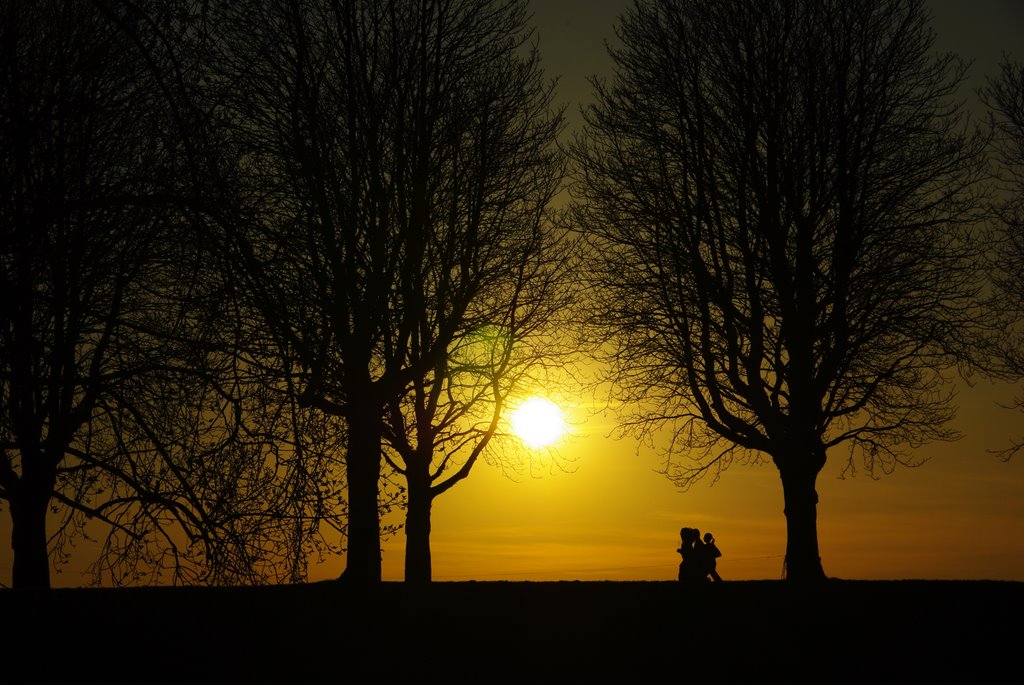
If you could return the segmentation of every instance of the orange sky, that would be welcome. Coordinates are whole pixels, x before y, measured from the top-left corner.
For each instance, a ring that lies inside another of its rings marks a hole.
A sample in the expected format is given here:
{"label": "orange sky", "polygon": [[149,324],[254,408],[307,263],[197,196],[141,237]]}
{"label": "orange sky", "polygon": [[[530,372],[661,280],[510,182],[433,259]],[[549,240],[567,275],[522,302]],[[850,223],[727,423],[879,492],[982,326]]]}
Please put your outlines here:
{"label": "orange sky", "polygon": [[[572,463],[573,472],[547,472],[513,481],[492,467],[481,466],[469,478],[435,501],[432,543],[435,580],[670,580],[677,574],[678,529],[685,525],[713,532],[723,553],[718,569],[726,579],[779,579],[786,542],[781,485],[774,466],[733,467],[714,485],[702,482],[682,494],[657,470],[661,462],[655,449],[638,450],[635,440],[605,438],[613,422],[592,418],[580,428],[581,434],[559,450]],[[831,577],[865,579],[1024,579],[1024,458],[1004,463],[985,451],[1002,445],[1024,421],[1018,414],[991,406],[992,394],[1008,395],[1007,388],[992,389],[987,384],[964,392],[959,426],[966,434],[960,442],[933,445],[920,451],[930,459],[925,465],[873,480],[861,475],[839,481],[839,461],[830,461],[819,477],[819,538],[825,572]],[[402,580],[404,534],[400,533],[384,547],[384,579]],[[341,561],[318,568],[317,577],[334,577],[342,569]]]}
{"label": "orange sky", "polygon": [[[434,580],[666,580],[676,578],[679,527],[686,525],[713,532],[723,553],[718,570],[725,579],[774,579],[780,576],[786,539],[781,486],[774,466],[731,468],[715,486],[703,481],[682,494],[659,472],[660,456],[656,448],[637,449],[636,441],[606,437],[614,427],[613,418],[592,416],[587,406],[566,406],[578,435],[558,447],[561,457],[570,464],[571,472],[552,469],[512,480],[493,467],[481,463],[469,478],[435,501],[432,540]],[[819,538],[826,575],[854,579],[996,579],[1024,581],[1024,455],[1006,464],[987,452],[1024,433],[1024,415],[996,407],[995,401],[1011,398],[1014,388],[983,383],[961,391],[961,413],[955,424],[965,435],[959,443],[926,445],[919,453],[931,459],[923,466],[873,480],[864,476],[839,480],[839,463],[834,456],[819,477]],[[608,72],[602,42],[629,0],[533,0],[546,72],[561,76],[560,99],[570,106],[570,124],[576,125],[575,108],[587,95],[586,75]],[[989,73],[1004,49],[1024,60],[1024,3],[1019,0],[933,0],[940,46],[976,60],[973,78]],[[403,579],[404,534],[384,544],[384,580]],[[0,515],[0,586],[10,586],[9,518]],[[337,577],[345,563],[337,558],[312,568],[311,580]],[[52,577],[54,586],[78,586],[88,581],[71,569]],[[85,561],[89,545],[76,552]]]}

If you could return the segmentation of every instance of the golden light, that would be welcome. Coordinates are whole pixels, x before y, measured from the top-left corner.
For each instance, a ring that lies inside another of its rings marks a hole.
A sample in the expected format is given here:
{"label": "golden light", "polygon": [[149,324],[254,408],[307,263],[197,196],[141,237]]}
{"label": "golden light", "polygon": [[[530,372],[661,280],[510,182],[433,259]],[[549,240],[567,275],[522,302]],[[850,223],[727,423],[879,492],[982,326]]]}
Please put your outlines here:
{"label": "golden light", "polygon": [[550,446],[565,434],[566,426],[562,411],[558,406],[549,400],[539,397],[532,397],[521,404],[511,413],[510,420],[513,431],[528,447],[535,449]]}

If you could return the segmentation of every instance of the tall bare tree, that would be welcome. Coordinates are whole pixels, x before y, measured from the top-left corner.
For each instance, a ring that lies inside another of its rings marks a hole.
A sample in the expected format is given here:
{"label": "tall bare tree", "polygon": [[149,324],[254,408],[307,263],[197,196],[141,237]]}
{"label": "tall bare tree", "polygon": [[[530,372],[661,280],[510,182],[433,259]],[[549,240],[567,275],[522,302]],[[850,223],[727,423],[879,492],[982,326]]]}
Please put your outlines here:
{"label": "tall bare tree", "polygon": [[786,578],[802,582],[825,577],[818,549],[816,480],[830,452],[846,448],[845,468],[879,473],[916,463],[910,450],[928,440],[954,438],[947,422],[955,412],[945,373],[969,358],[980,323],[976,306],[979,282],[971,229],[979,214],[975,183],[982,173],[982,136],[970,132],[955,97],[966,66],[953,55],[936,54],[927,10],[920,0],[654,0],[637,2],[616,28],[622,46],[611,49],[616,71],[612,82],[594,81],[597,103],[586,111],[586,130],[573,149],[579,168],[575,220],[592,242],[590,280],[595,288],[593,340],[607,351],[617,389],[637,413],[624,425],[643,434],[665,427],[671,431],[667,473],[683,486],[737,463],[770,458],[781,476],[787,525]]}
{"label": "tall bare tree", "polygon": [[0,492],[9,505],[13,526],[14,586],[48,586],[49,570],[46,519],[50,504],[76,466],[66,464],[78,452],[90,452],[88,435],[101,410],[100,403],[105,390],[139,362],[119,346],[126,319],[140,309],[154,249],[163,229],[152,213],[123,200],[149,191],[153,171],[166,165],[157,140],[151,138],[141,92],[146,83],[123,40],[108,36],[110,25],[86,2],[3,3],[2,133],[3,137],[2,278],[2,423],[3,460],[0,464]]}
{"label": "tall bare tree", "polygon": [[433,197],[425,201],[446,210],[433,213],[433,224],[419,228],[431,236],[424,247],[419,289],[424,298],[406,304],[408,321],[414,322],[409,343],[413,354],[442,340],[448,347],[428,366],[420,366],[404,392],[389,401],[385,418],[385,460],[407,483],[405,577],[410,583],[431,581],[430,519],[433,500],[467,477],[482,454],[501,460],[510,468],[508,445],[488,450],[496,436],[502,436],[502,418],[512,398],[566,383],[568,361],[575,353],[563,332],[573,295],[568,279],[572,245],[545,218],[546,208],[559,184],[562,166],[553,148],[561,118],[550,110],[550,88],[542,84],[534,55],[522,63],[512,50],[523,18],[513,16],[508,45],[498,46],[488,74],[477,74],[480,89],[491,94],[470,99],[482,103],[479,112],[467,112],[463,104],[468,98],[456,96],[450,104],[468,130],[448,154],[465,161],[440,170]]}
{"label": "tall bare tree", "polygon": [[[2,195],[0,209],[0,500],[8,504],[13,528],[13,584],[19,587],[48,587],[50,567],[61,563],[65,546],[81,535],[106,535],[103,554],[94,567],[99,578],[112,582],[239,582],[302,578],[307,555],[321,544],[315,513],[329,507],[338,515],[342,484],[302,478],[303,470],[337,456],[322,453],[338,430],[289,405],[286,393],[253,372],[259,361],[237,357],[240,337],[252,332],[237,325],[230,288],[179,207],[180,181],[191,176],[183,136],[182,61],[188,45],[177,42],[188,30],[186,3],[20,2],[2,2],[0,93]],[[306,451],[313,436],[321,444]]]}
{"label": "tall bare tree", "polygon": [[228,231],[245,282],[268,330],[286,354],[303,403],[347,422],[348,545],[346,579],[371,582],[380,581],[381,505],[387,502],[382,455],[384,434],[407,435],[402,425],[384,425],[406,398],[440,392],[451,377],[450,354],[484,326],[503,327],[501,334],[522,334],[523,307],[539,311],[541,304],[522,300],[547,272],[536,260],[550,240],[543,227],[542,211],[558,182],[560,167],[551,145],[560,126],[560,113],[550,111],[550,87],[541,82],[536,60],[524,51],[524,6],[520,0],[311,1],[223,6],[222,82],[236,85],[222,118],[236,146],[240,181],[245,199]]}
{"label": "tall bare tree", "polygon": [[[406,36],[414,60],[425,61],[442,50],[451,53],[450,64],[410,83],[429,105],[404,111],[411,129],[424,130],[433,162],[421,164],[428,181],[408,190],[413,203],[425,208],[422,217],[414,217],[401,229],[418,243],[419,258],[406,264],[409,291],[420,294],[403,302],[411,380],[402,393],[389,401],[385,418],[385,460],[407,483],[405,578],[410,582],[431,581],[430,518],[433,500],[466,477],[498,433],[510,395],[541,389],[537,377],[568,350],[555,329],[566,313],[571,290],[566,283],[569,245],[547,218],[547,207],[559,188],[563,165],[554,143],[562,125],[561,113],[552,107],[553,84],[544,81],[536,50],[528,51],[525,2],[490,3],[496,10],[483,26],[487,41],[468,31],[458,39],[446,40],[444,26],[460,20],[457,12],[446,18],[443,5],[436,6],[437,20],[422,24],[419,33]],[[417,362],[422,352],[433,349],[429,365]]]}

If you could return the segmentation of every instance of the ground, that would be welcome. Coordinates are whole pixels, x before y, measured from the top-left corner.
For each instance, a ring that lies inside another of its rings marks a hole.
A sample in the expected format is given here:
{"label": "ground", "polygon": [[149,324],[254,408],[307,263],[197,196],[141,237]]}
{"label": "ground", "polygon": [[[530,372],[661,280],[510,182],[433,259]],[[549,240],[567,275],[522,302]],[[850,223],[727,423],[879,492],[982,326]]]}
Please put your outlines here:
{"label": "ground", "polygon": [[49,683],[71,678],[79,682],[478,683],[684,682],[698,676],[718,683],[776,681],[775,677],[826,683],[974,683],[1018,677],[1024,583],[989,581],[831,581],[801,590],[780,581],[739,581],[686,589],[673,582],[456,582],[414,587],[392,582],[367,590],[332,582],[292,586],[245,588],[195,588],[60,589],[47,592],[0,591],[5,671],[20,662],[41,663]]}

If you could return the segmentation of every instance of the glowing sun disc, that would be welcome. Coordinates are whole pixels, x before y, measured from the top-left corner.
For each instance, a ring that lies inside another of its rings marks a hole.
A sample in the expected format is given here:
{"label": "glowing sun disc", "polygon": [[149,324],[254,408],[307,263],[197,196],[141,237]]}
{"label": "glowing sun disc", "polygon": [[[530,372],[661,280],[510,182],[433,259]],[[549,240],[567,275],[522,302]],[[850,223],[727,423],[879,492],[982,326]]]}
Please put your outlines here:
{"label": "glowing sun disc", "polygon": [[558,440],[566,431],[565,423],[561,409],[554,403],[546,399],[538,397],[533,397],[524,402],[512,412],[510,419],[513,431],[527,446],[534,449],[549,446]]}

